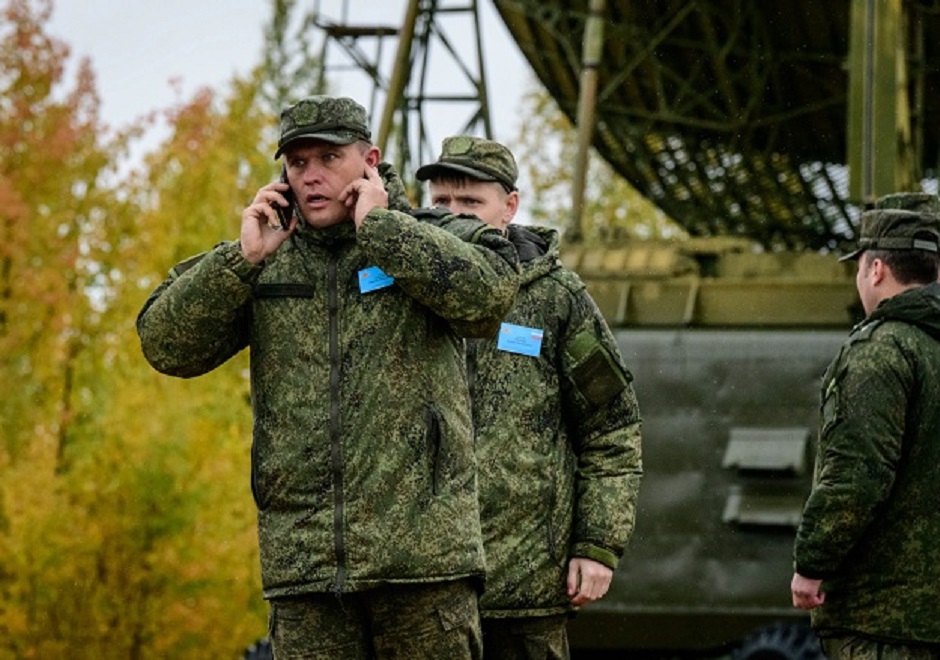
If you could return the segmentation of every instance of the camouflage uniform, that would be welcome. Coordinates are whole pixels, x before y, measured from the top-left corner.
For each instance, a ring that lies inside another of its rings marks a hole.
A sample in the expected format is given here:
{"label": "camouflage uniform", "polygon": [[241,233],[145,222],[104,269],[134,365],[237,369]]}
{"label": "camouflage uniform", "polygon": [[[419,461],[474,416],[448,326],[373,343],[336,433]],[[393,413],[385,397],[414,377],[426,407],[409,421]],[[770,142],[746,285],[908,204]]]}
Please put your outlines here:
{"label": "camouflage uniform", "polygon": [[[481,511],[487,566],[486,588],[480,602],[484,623],[484,651],[488,658],[527,658],[567,657],[565,619],[572,608],[565,586],[571,557],[590,558],[614,570],[632,531],[641,472],[640,420],[631,378],[605,321],[578,276],[559,262],[559,234],[551,229],[510,225],[507,233],[518,250],[523,278],[514,306],[504,322],[536,332],[542,341],[535,356],[501,350],[496,339],[471,340],[467,344],[480,479]],[[515,190],[517,168],[510,152],[500,144],[481,139],[459,136],[445,139],[439,160],[417,170],[419,180],[467,175],[475,180],[499,182],[507,192]],[[497,638],[500,649],[490,645]]]}
{"label": "camouflage uniform", "polygon": [[[147,301],[138,318],[138,330],[146,359],[160,372],[185,378],[207,373],[247,346],[251,352],[251,387],[254,418],[251,485],[257,507],[264,597],[278,600],[318,593],[344,594],[381,587],[461,580],[484,573],[478,512],[476,468],[462,336],[492,336],[512,301],[519,280],[514,248],[500,233],[473,219],[432,211],[411,215],[398,175],[382,164],[390,209],[372,209],[358,231],[351,221],[317,231],[304,223],[260,266],[246,261],[237,242],[224,243],[207,253],[177,265]],[[366,293],[359,292],[363,269],[374,266],[395,279],[391,285]]]}
{"label": "camouflage uniform", "polygon": [[[796,572],[810,579],[823,579],[824,603],[812,611],[812,622],[830,652],[842,657],[866,657],[875,652],[891,657],[906,657],[897,645],[907,645],[940,654],[940,508],[937,503],[940,454],[940,283],[916,286],[881,302],[853,331],[824,376],[821,401],[821,422],[813,489],[805,507],[794,550]],[[914,235],[915,231],[938,227],[936,218],[908,212],[877,210],[863,214],[859,249],[845,258],[854,258],[866,249],[906,249],[917,248],[937,252],[936,234]]]}
{"label": "camouflage uniform", "polygon": [[615,568],[632,531],[641,470],[639,413],[629,374],[605,321],[577,275],[562,266],[558,257],[558,234],[552,229],[510,226],[509,235],[519,252],[523,271],[521,288],[506,323],[543,331],[538,358],[500,350],[493,338],[469,341],[471,391],[480,475],[481,511],[487,562],[487,584],[480,604],[484,617],[530,617],[566,612],[570,607],[566,589],[567,562],[572,556],[585,557]]}

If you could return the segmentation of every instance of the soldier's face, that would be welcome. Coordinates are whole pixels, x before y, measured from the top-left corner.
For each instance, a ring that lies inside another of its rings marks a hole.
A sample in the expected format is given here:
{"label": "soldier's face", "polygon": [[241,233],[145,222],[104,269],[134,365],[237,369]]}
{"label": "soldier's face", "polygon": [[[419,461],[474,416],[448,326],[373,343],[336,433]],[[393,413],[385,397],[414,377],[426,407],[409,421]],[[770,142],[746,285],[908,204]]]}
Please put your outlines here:
{"label": "soldier's face", "polygon": [[453,213],[463,213],[475,215],[488,225],[504,230],[513,218],[518,208],[518,192],[514,191],[507,193],[500,183],[494,182],[486,182],[469,179],[464,181],[447,181],[433,178],[429,183],[429,191],[432,206],[446,208]]}
{"label": "soldier's face", "polygon": [[344,145],[338,145],[318,140],[306,140],[287,150],[285,156],[288,179],[296,197],[299,210],[305,221],[316,228],[324,228],[352,219],[352,209],[338,197],[352,181],[365,175],[366,165],[373,167],[379,164],[380,154],[376,147],[360,142]]}

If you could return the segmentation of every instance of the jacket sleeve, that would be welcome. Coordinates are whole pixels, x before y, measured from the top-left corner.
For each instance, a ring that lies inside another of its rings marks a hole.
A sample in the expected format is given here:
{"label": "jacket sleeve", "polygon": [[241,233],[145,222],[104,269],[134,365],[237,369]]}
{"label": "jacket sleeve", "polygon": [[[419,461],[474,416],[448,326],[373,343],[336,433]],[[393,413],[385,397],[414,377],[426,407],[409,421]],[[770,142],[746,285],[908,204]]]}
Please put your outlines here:
{"label": "jacket sleeve", "polygon": [[467,337],[494,337],[503,319],[511,307],[519,284],[516,249],[499,231],[472,218],[429,211],[429,217],[419,220],[409,214],[375,208],[365,218],[357,234],[359,243],[376,265],[389,275],[412,297],[446,320],[459,335]]}
{"label": "jacket sleeve", "polygon": [[173,268],[167,278],[148,298],[137,318],[137,329],[145,359],[159,372],[177,377],[192,377],[206,373],[223,363],[247,345],[249,328],[248,317],[252,284],[262,268],[245,260],[237,243],[222,243],[211,251],[182,262]]}
{"label": "jacket sleeve", "polygon": [[610,330],[590,296],[583,288],[575,297],[561,355],[561,370],[564,413],[577,458],[577,475],[572,556],[587,557],[615,569],[634,528],[638,493],[642,471],[641,448],[641,422],[631,374],[625,366]]}
{"label": "jacket sleeve", "polygon": [[821,424],[813,487],[805,506],[794,547],[795,571],[808,578],[825,579],[837,573],[844,559],[862,537],[875,516],[879,505],[888,497],[894,481],[904,435],[908,396],[912,389],[913,375],[910,365],[889,333],[875,340],[863,337],[852,342],[835,362],[826,376],[822,398]]}

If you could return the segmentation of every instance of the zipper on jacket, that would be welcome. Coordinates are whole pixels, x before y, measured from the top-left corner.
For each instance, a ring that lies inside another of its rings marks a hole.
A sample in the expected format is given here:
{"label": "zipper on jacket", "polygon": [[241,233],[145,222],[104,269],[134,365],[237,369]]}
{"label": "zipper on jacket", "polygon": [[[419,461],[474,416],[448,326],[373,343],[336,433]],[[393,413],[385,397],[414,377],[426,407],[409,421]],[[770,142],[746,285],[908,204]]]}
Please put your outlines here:
{"label": "zipper on jacket", "polygon": [[329,336],[330,384],[330,419],[329,426],[331,453],[331,465],[333,477],[334,510],[333,514],[334,534],[334,544],[337,566],[334,588],[334,592],[338,597],[343,591],[347,572],[343,528],[344,503],[343,488],[343,469],[340,420],[340,392],[339,309],[337,283],[337,257],[331,256],[327,271],[327,285]]}

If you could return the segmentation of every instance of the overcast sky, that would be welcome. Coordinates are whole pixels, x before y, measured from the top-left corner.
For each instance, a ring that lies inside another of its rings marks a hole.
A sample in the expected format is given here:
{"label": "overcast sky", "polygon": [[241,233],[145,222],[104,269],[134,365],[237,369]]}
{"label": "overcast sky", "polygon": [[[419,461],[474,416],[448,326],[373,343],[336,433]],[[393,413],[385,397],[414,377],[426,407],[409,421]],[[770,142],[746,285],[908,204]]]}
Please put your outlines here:
{"label": "overcast sky", "polygon": [[[80,56],[89,56],[97,77],[104,121],[115,126],[123,125],[154,109],[164,108],[189,97],[201,86],[220,88],[237,73],[244,73],[260,61],[263,27],[270,14],[270,0],[56,0],[49,32],[72,46],[70,61],[74,66]],[[494,138],[509,142],[518,135],[518,99],[534,77],[489,0],[480,0],[486,78],[490,95]],[[307,4],[298,3],[304,9],[318,6],[322,15],[339,22],[346,7],[348,24],[399,26],[404,15],[406,0],[307,0]],[[372,85],[358,73],[345,73],[333,81],[339,85],[335,92],[354,96],[366,106]],[[441,138],[463,127],[447,125],[448,119],[434,120]],[[390,67],[394,57],[394,46],[387,42],[382,60]],[[470,37],[467,30],[455,30],[450,38]],[[439,62],[449,58],[438,51],[435,59]],[[337,60],[344,57],[341,50],[335,49]],[[453,119],[465,124],[466,115]],[[373,119],[373,131],[377,130],[378,117]],[[371,54],[373,42],[364,42]]]}

